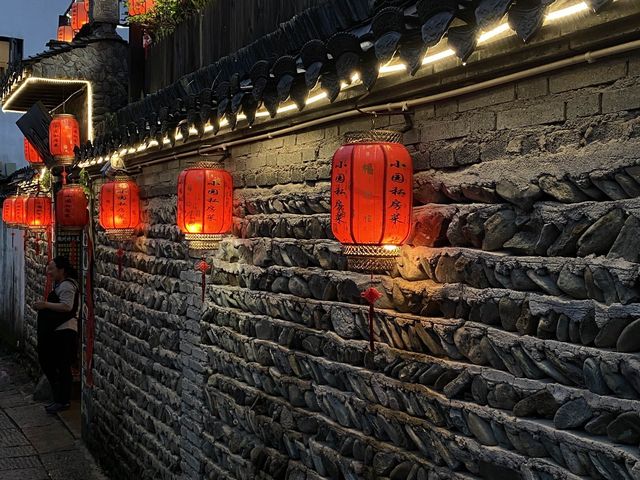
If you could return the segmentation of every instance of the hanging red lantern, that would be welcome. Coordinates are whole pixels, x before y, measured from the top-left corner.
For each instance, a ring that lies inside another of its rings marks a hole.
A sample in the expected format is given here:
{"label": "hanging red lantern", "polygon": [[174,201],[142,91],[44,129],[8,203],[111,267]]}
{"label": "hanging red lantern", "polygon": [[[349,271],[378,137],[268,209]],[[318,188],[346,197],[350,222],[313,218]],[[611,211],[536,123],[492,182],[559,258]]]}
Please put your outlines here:
{"label": "hanging red lantern", "polygon": [[12,227],[15,223],[15,203],[18,197],[14,196],[10,196],[5,199],[2,206],[2,220],[7,226]]}
{"label": "hanging red lantern", "polygon": [[[21,229],[25,228],[25,224],[26,202],[28,197],[21,195],[17,195],[19,196],[9,197],[13,201],[6,206],[7,209],[11,208],[11,212],[7,211],[7,215],[11,218],[11,222],[5,222],[12,228]],[[5,206],[3,203],[3,220],[5,213]],[[6,203],[8,199],[4,201],[6,205]]]}
{"label": "hanging red lantern", "polygon": [[129,0],[128,13],[130,17],[132,16],[143,15],[149,13],[153,9],[155,2],[154,0]]}
{"label": "hanging red lantern", "polygon": [[56,215],[55,220],[58,227],[65,230],[81,230],[88,222],[88,201],[81,185],[73,184],[63,185],[56,195],[56,203],[55,207]]}
{"label": "hanging red lantern", "polygon": [[402,135],[398,132],[375,130],[370,132],[347,134],[346,143],[335,153],[332,164],[331,199],[331,225],[334,236],[342,243],[351,268],[355,270],[387,270],[393,267],[395,257],[399,254],[399,248],[409,236],[412,226],[412,159],[406,148],[400,142]]}
{"label": "hanging red lantern", "polygon": [[223,236],[231,231],[233,219],[232,203],[233,199],[233,181],[231,176],[227,171],[215,168],[213,163],[201,163],[181,172],[178,180],[177,225],[185,235],[185,239],[190,242],[190,247],[196,249],[206,249],[215,248]]}
{"label": "hanging red lantern", "polygon": [[71,165],[75,158],[74,148],[80,145],[80,130],[79,125],[74,115],[68,114],[56,114],[53,118],[50,124],[49,131],[49,145],[50,151],[59,165]]}
{"label": "hanging red lantern", "polygon": [[47,196],[28,196],[25,203],[24,223],[26,228],[32,231],[45,231],[52,223],[52,206],[51,199]]}
{"label": "hanging red lantern", "polygon": [[125,176],[119,176],[113,180],[109,181],[102,185],[100,193],[99,220],[100,224],[106,231],[107,235],[116,240],[123,240],[132,237],[135,229],[140,222],[140,211],[139,190],[137,185],[133,179]]}
{"label": "hanging red lantern", "polygon": [[37,150],[30,141],[26,138],[24,138],[24,152],[25,160],[29,163],[34,166],[39,166],[44,164],[44,161]]}
{"label": "hanging red lantern", "polygon": [[59,23],[57,31],[57,41],[62,42],[70,42],[73,40],[74,36],[73,28],[70,24],[69,17],[66,15],[60,15],[58,24]]}
{"label": "hanging red lantern", "polygon": [[71,12],[71,23],[72,29],[76,32],[80,30],[84,25],[88,23],[89,18],[88,11],[88,3],[84,1],[77,1],[72,5]]}

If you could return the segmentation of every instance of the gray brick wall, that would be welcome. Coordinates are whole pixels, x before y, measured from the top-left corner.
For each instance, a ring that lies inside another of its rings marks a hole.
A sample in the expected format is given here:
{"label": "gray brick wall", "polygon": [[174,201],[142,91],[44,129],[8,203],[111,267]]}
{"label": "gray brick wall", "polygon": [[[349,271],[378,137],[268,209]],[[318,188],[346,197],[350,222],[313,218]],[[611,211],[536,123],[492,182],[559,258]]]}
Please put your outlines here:
{"label": "gray brick wall", "polygon": [[[638,162],[640,97],[638,55],[575,68],[418,109],[406,143],[415,159],[415,234],[392,275],[373,278],[383,294],[375,321],[376,353],[369,353],[366,310],[359,293],[370,277],[349,272],[329,225],[329,162],[344,132],[372,126],[368,118],[235,148],[225,163],[236,181],[234,234],[206,256],[212,265],[204,305],[195,264],[175,226],[175,179],[187,162],[145,167],[137,178],[145,193],[145,222],[135,242],[126,245],[124,277],[118,280],[114,245],[100,235],[97,250],[97,323],[93,427],[89,435],[99,439],[106,463],[120,462],[132,478],[206,478],[315,479],[328,478],[431,479],[640,479],[639,259],[640,169]],[[398,117],[380,116],[375,120],[378,127],[398,124]]]}

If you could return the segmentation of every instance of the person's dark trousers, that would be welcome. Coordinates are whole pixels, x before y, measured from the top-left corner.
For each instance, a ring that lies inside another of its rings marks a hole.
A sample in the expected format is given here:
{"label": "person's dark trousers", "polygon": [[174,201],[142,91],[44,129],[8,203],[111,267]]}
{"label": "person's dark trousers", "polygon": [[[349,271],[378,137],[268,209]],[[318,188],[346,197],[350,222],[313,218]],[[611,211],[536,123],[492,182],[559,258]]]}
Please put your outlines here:
{"label": "person's dark trousers", "polygon": [[39,363],[52,388],[53,398],[56,403],[66,404],[70,402],[72,383],[72,374],[71,367],[75,359],[76,351],[77,332],[67,329],[56,331],[39,339],[38,346]]}

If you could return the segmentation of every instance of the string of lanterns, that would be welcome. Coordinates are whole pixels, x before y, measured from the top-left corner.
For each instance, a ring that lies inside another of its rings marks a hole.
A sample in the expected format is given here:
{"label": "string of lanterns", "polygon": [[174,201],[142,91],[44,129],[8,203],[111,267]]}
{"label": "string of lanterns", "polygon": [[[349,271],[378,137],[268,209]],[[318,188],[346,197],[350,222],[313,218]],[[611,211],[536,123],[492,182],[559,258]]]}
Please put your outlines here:
{"label": "string of lanterns", "polygon": [[[342,245],[350,269],[372,273],[392,270],[401,245],[405,243],[412,230],[413,170],[411,155],[401,142],[401,134],[393,131],[373,130],[348,134],[344,145],[337,150],[332,159],[331,184],[331,226],[334,236]],[[183,170],[177,180],[177,225],[192,250],[213,249],[233,228],[233,180],[230,173],[214,162],[205,161]],[[74,149],[79,143],[79,124],[71,114],[55,115],[49,129],[49,148],[58,165],[63,166],[63,183],[55,198],[55,223],[61,229],[82,230],[88,222],[88,202],[81,185],[66,183],[66,166],[74,163]],[[133,178],[118,174],[100,187],[99,223],[110,240],[123,242],[131,239],[141,220],[140,189]],[[2,210],[2,220],[9,226],[39,232],[48,230],[53,223],[51,197],[39,192],[34,195],[18,195],[6,198]],[[374,331],[373,327],[374,305],[381,295],[372,285],[361,294],[369,305],[370,348],[374,349]],[[35,148],[25,138],[25,158],[35,167],[42,165],[42,159]],[[209,267],[204,258],[195,266],[202,274],[203,301],[206,287],[206,273]],[[120,276],[124,252],[121,247],[118,251]]]}

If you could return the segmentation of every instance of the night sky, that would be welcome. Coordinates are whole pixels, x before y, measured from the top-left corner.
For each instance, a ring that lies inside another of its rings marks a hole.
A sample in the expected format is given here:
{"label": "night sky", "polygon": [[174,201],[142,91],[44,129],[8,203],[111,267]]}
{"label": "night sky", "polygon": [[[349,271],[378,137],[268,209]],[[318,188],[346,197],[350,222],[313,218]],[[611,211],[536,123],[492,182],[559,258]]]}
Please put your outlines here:
{"label": "night sky", "polygon": [[[0,14],[0,36],[22,38],[24,42],[24,57],[34,55],[46,50],[45,44],[50,40],[55,38],[58,24],[58,15],[62,14],[70,4],[70,0],[22,0],[18,1],[2,0],[2,14]],[[19,168],[25,164],[22,149],[23,138],[15,123],[20,116],[19,114],[12,114],[0,113],[0,162],[7,163],[17,163]]]}

